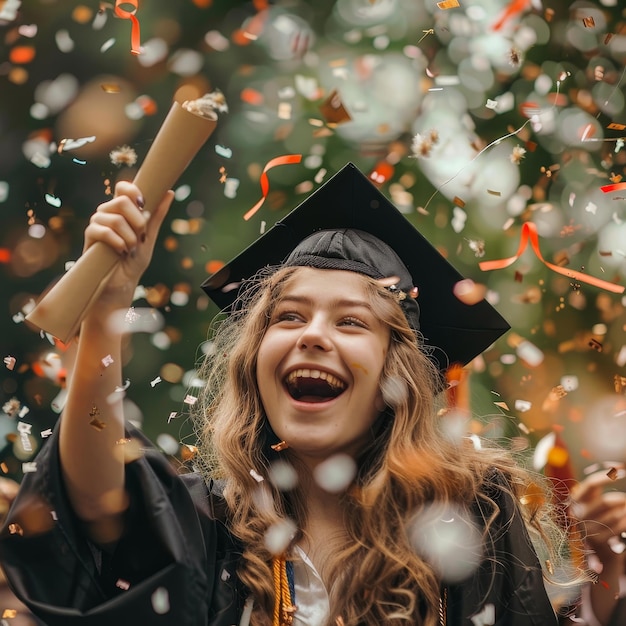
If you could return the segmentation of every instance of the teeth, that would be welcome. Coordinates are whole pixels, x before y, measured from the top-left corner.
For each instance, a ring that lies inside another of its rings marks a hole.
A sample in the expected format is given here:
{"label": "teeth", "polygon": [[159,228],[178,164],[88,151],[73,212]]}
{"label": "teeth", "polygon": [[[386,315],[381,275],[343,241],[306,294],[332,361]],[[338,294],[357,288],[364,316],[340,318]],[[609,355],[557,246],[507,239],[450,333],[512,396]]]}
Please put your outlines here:
{"label": "teeth", "polygon": [[330,386],[339,389],[343,389],[345,386],[344,382],[333,375],[325,371],[313,369],[305,369],[304,368],[291,371],[286,380],[287,383],[292,383],[298,378],[319,378],[326,381]]}

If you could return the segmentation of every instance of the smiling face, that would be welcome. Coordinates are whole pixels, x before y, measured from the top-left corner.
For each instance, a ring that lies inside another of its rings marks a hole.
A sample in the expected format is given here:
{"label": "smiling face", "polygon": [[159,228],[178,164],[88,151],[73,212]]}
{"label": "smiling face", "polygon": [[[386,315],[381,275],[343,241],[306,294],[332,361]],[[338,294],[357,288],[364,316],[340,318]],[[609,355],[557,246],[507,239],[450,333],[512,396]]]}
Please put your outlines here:
{"label": "smiling face", "polygon": [[322,270],[304,267],[298,269],[290,279],[273,311],[270,324],[261,342],[257,360],[257,381],[262,402],[269,422],[276,435],[287,442],[294,453],[303,460],[311,459],[316,462],[342,451],[355,456],[369,437],[369,430],[383,407],[379,383],[390,340],[390,331],[384,323],[377,319],[371,307],[365,278],[352,272],[336,270]]}

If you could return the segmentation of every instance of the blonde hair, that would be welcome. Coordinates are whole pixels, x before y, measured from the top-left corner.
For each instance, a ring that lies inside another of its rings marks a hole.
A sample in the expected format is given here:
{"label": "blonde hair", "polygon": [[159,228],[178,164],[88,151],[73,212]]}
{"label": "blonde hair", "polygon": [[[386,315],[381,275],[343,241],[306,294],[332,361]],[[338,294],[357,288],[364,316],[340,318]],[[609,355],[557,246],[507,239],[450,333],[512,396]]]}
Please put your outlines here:
{"label": "blonde hair", "polygon": [[[459,503],[469,508],[477,499],[485,504],[484,538],[498,513],[498,506],[481,488],[489,472],[496,468],[502,471],[511,494],[518,501],[529,476],[506,451],[495,448],[476,449],[469,441],[454,442],[441,434],[435,408],[440,374],[418,343],[394,295],[369,278],[363,277],[374,313],[391,329],[391,339],[381,381],[383,393],[389,380],[403,393],[386,394],[387,409],[370,441],[357,460],[358,472],[353,485],[342,497],[347,538],[330,557],[323,571],[333,583],[329,591],[332,623],[340,615],[345,624],[379,625],[406,622],[430,626],[438,624],[441,580],[432,566],[411,547],[406,528],[408,519],[431,502]],[[282,492],[269,481],[271,463],[266,421],[256,382],[256,357],[275,306],[300,268],[282,268],[254,282],[253,291],[243,295],[239,310],[224,320],[218,327],[211,356],[205,360],[199,375],[207,382],[197,407],[201,457],[208,479],[225,479],[224,497],[229,511],[228,528],[243,545],[243,556],[238,575],[256,599],[251,624],[270,625],[275,601],[271,567],[272,555],[264,543],[267,529],[290,518],[299,530],[305,527],[307,506],[300,488]],[[552,522],[547,507],[538,506],[529,512],[527,523],[547,540],[546,528],[560,540],[558,530]],[[280,454],[297,465],[287,450]],[[265,479],[259,483],[250,472]]]}

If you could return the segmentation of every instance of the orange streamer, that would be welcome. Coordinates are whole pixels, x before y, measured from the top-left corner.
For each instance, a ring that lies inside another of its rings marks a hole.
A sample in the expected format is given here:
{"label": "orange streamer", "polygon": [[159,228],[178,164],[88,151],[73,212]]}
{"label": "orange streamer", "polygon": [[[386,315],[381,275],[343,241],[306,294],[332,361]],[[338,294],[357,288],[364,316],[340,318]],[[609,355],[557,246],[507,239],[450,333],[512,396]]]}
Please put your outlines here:
{"label": "orange streamer", "polygon": [[537,229],[535,224],[531,222],[525,222],[522,227],[520,243],[517,251],[514,256],[504,259],[480,262],[479,266],[481,270],[486,271],[497,269],[502,269],[509,266],[517,260],[525,250],[530,239],[531,246],[535,254],[540,261],[549,268],[556,272],[574,280],[587,283],[602,289],[605,289],[614,293],[624,293],[625,287],[606,281],[599,279],[577,271],[566,269],[546,261],[543,257],[539,248],[539,239]]}
{"label": "orange streamer", "polygon": [[491,28],[496,31],[501,29],[507,21],[517,14],[523,12],[530,3],[529,0],[512,0],[497,21]]}
{"label": "orange streamer", "polygon": [[249,220],[258,210],[263,204],[269,192],[269,181],[266,172],[276,166],[296,163],[300,163],[302,159],[302,155],[291,154],[293,155],[285,155],[271,159],[264,167],[260,180],[263,197],[244,215],[244,220]]}
{"label": "orange streamer", "polygon": [[[141,54],[140,45],[140,27],[139,22],[135,14],[138,9],[137,0],[116,0],[115,11],[116,16],[123,19],[131,19],[131,52],[136,55]],[[129,10],[123,9],[121,5],[131,5],[134,10]]]}
{"label": "orange streamer", "polygon": [[609,184],[611,185],[602,186],[600,187],[601,191],[605,193],[609,193],[615,191],[617,191],[626,190],[626,182],[619,182],[621,183]]}

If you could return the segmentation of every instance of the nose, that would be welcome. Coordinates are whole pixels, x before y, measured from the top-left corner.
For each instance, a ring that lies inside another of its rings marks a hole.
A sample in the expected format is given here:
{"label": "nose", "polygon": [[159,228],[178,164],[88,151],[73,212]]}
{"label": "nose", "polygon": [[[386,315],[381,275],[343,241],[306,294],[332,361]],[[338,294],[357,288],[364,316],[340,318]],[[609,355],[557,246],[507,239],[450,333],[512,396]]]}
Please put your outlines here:
{"label": "nose", "polygon": [[331,349],[331,341],[329,337],[328,330],[321,317],[315,317],[308,321],[299,336],[297,345],[300,350],[318,350],[327,351]]}

